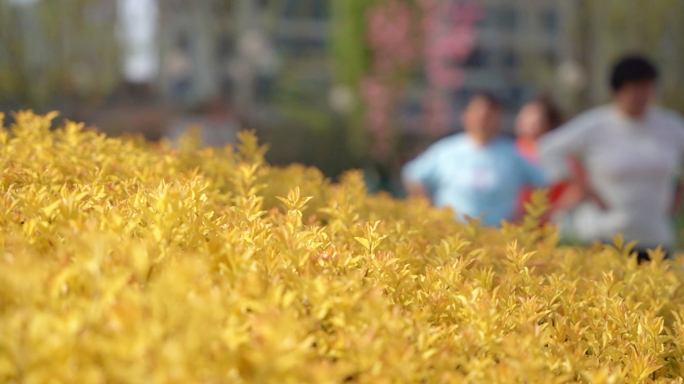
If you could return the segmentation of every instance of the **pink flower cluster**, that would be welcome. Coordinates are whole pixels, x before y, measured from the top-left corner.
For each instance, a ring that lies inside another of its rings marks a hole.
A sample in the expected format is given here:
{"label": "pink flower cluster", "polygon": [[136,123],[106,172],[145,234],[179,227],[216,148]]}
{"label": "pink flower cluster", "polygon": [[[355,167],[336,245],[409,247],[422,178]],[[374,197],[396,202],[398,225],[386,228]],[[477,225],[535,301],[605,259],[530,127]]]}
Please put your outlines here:
{"label": "pink flower cluster", "polygon": [[392,101],[391,92],[389,88],[375,77],[370,76],[365,79],[361,85],[361,92],[366,104],[366,123],[368,128],[373,136],[374,144],[373,156],[378,160],[386,158],[391,154],[393,133],[393,128],[390,121],[390,116],[392,112]]}
{"label": "pink flower cluster", "polygon": [[368,46],[373,53],[373,71],[379,74],[391,72],[401,68],[412,66],[416,57],[415,40],[411,7],[408,3],[397,0],[387,0],[372,8],[367,15],[367,38]]}
{"label": "pink flower cluster", "polygon": [[373,155],[379,160],[390,156],[392,151],[392,142],[394,131],[391,117],[394,110],[394,104],[402,90],[400,72],[409,70],[416,63],[418,50],[416,48],[414,21],[412,14],[413,9],[407,2],[400,0],[385,0],[371,8],[366,16],[367,30],[367,43],[372,55],[371,71],[366,77],[361,85],[361,92],[366,104],[366,124],[373,137],[374,143]]}
{"label": "pink flower cluster", "polygon": [[370,8],[367,14],[367,43],[371,53],[371,71],[363,82],[361,92],[366,104],[366,123],[375,141],[374,154],[380,157],[390,156],[395,129],[392,119],[397,113],[397,105],[413,70],[423,67],[428,83],[423,109],[425,130],[434,135],[443,134],[448,128],[450,109],[445,97],[446,92],[459,86],[464,79],[458,64],[465,60],[472,51],[476,37],[476,23],[483,15],[482,7],[476,3],[457,3],[447,0],[421,0],[414,2],[403,0],[380,0],[378,4]]}
{"label": "pink flower cluster", "polygon": [[451,107],[447,97],[448,92],[460,86],[464,80],[463,73],[458,65],[468,58],[474,47],[476,38],[476,23],[483,17],[483,10],[479,3],[458,3],[430,0],[422,0],[418,3],[423,9],[424,15],[422,24],[425,44],[424,53],[424,60],[425,72],[429,87],[423,104],[424,116],[424,129],[432,135],[439,136],[448,132]]}
{"label": "pink flower cluster", "polygon": [[428,0],[423,0],[419,2],[424,11],[424,17],[422,22],[425,48],[424,55],[426,74],[431,86],[446,88],[454,88],[460,85],[462,81],[462,73],[456,64],[465,60],[473,50],[476,37],[476,24],[482,17],[482,7],[477,3],[450,3],[442,1]]}

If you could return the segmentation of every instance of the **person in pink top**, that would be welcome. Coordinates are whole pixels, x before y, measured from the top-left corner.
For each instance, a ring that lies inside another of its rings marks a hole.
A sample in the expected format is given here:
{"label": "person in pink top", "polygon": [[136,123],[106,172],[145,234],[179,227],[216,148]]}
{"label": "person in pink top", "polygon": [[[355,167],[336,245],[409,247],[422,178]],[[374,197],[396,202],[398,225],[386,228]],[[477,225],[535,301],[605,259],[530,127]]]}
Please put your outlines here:
{"label": "person in pink top", "polygon": [[[550,97],[543,96],[526,103],[521,109],[516,120],[516,149],[521,156],[530,163],[536,166],[540,165],[539,153],[537,144],[540,138],[549,132],[560,126],[563,122],[562,114],[559,108]],[[573,157],[568,157],[568,163],[573,175],[573,179],[560,182],[550,186],[548,197],[552,207],[545,221],[556,211],[572,209],[582,199],[586,192],[584,187],[585,173],[581,163]],[[533,188],[529,186],[521,191],[518,208],[517,218],[521,220],[525,213],[524,205],[530,201]]]}
{"label": "person in pink top", "polygon": [[540,97],[525,104],[521,109],[517,117],[515,126],[517,138],[516,141],[516,147],[521,156],[531,163],[538,164],[539,160],[539,156],[536,143],[539,138],[562,124],[562,118],[560,110],[549,97]]}

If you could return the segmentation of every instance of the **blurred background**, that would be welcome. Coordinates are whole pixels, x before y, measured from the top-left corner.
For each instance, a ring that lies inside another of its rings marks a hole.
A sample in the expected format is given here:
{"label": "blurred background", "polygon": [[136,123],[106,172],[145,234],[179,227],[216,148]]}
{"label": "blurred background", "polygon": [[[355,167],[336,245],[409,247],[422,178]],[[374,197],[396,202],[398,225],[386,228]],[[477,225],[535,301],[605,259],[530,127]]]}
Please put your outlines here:
{"label": "blurred background", "polygon": [[40,112],[58,109],[65,118],[87,122],[112,135],[139,131],[151,140],[177,136],[189,127],[200,124],[205,145],[222,145],[233,142],[238,129],[255,128],[262,140],[272,144],[268,157],[275,164],[298,162],[319,167],[332,179],[348,168],[364,168],[370,189],[402,194],[398,176],[401,165],[436,139],[460,130],[459,112],[474,91],[482,89],[497,93],[508,109],[507,129],[512,131],[512,117],[523,102],[542,93],[552,94],[565,110],[567,117],[609,99],[607,73],[615,58],[632,51],[649,54],[662,67],[661,103],[684,112],[684,0],[165,0],[0,0],[0,112],[31,108]]}

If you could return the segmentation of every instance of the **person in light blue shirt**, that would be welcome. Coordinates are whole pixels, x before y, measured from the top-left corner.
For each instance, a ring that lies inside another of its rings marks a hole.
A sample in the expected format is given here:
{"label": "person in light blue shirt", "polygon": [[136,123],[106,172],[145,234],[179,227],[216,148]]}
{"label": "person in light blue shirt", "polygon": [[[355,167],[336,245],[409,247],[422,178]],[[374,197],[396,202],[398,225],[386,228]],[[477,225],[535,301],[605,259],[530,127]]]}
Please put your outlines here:
{"label": "person in light blue shirt", "polygon": [[543,172],[524,160],[517,152],[513,140],[501,136],[500,128],[502,113],[502,106],[496,98],[486,93],[475,95],[466,108],[462,117],[464,132],[441,140],[434,144],[424,153],[404,167],[402,177],[409,195],[431,197],[433,204],[439,207],[450,207],[455,210],[457,219],[464,220],[468,217],[481,219],[482,224],[488,226],[500,226],[503,220],[512,220],[521,189],[525,186],[541,188],[547,186]]}

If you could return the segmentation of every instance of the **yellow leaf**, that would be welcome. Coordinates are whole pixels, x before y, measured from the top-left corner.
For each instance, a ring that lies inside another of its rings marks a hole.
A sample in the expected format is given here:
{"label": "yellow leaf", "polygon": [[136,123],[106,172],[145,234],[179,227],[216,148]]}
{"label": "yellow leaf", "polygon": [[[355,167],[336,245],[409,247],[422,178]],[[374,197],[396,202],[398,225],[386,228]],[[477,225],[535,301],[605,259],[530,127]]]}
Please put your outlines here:
{"label": "yellow leaf", "polygon": [[371,244],[368,239],[360,237],[355,237],[354,239],[362,245],[369,251],[371,251]]}

